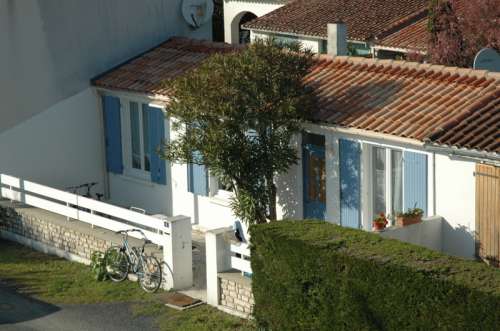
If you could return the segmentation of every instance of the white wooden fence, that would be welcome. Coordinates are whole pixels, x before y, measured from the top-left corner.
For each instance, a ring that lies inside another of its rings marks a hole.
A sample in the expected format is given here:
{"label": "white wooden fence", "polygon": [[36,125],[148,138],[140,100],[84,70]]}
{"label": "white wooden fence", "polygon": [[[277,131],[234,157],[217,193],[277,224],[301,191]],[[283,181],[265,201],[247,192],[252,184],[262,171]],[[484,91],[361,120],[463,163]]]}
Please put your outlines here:
{"label": "white wooden fence", "polygon": [[250,258],[250,250],[248,245],[244,243],[236,244],[231,243],[231,238],[234,237],[234,229],[231,227],[208,230],[205,235],[206,241],[206,261],[207,283],[207,303],[219,308],[220,296],[219,273],[223,273],[235,269],[243,273],[252,274]]}
{"label": "white wooden fence", "polygon": [[[163,234],[171,234],[168,222],[165,222],[157,218],[103,202],[28,181],[4,174],[0,174],[1,197],[20,202],[61,215],[113,231],[126,230],[134,228],[141,228],[149,240],[161,246],[164,240]],[[129,234],[141,239],[140,234],[132,233]]]}
{"label": "white wooden fence", "polygon": [[238,270],[245,273],[252,273],[250,258],[250,250],[248,244],[241,243],[240,245],[232,244],[231,243],[230,250],[232,254],[231,259],[231,268]]}
{"label": "white wooden fence", "polygon": [[[70,220],[76,220],[113,231],[125,230],[137,228],[141,229],[149,240],[158,245],[163,246],[164,252],[164,261],[167,265],[167,271],[166,275],[168,288],[186,288],[192,286],[192,278],[191,223],[189,217],[181,216],[160,218],[144,214],[96,200],[4,174],[0,174],[0,183],[1,197],[16,201],[54,213],[65,216]],[[142,240],[141,234],[132,232],[128,234]]]}

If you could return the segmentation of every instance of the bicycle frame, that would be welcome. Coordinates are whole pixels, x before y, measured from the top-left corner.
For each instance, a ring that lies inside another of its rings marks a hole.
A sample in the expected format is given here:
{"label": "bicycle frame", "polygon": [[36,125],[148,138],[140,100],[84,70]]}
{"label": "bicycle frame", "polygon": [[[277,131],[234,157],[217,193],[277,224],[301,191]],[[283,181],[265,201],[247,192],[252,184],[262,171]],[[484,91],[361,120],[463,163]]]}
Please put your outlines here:
{"label": "bicycle frame", "polygon": [[139,267],[144,265],[145,263],[144,259],[143,258],[143,254],[145,244],[142,246],[140,254],[137,250],[133,249],[136,247],[131,247],[128,240],[128,233],[125,233],[122,243],[122,245],[121,249],[125,254],[131,265],[132,269],[133,272],[139,275],[143,273],[142,270],[139,270]]}

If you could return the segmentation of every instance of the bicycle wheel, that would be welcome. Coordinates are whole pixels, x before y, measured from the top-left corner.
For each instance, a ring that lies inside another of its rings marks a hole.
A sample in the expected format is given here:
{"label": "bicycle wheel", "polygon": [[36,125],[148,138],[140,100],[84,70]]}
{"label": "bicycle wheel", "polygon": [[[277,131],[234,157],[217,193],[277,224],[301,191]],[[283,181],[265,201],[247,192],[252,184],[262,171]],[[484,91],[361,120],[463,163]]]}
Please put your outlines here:
{"label": "bicycle wheel", "polygon": [[143,256],[142,259],[143,260],[142,267],[139,273],[138,273],[140,285],[143,290],[149,293],[155,293],[161,285],[162,281],[162,270],[161,266],[159,262],[155,257],[151,256]]}
{"label": "bicycle wheel", "polygon": [[112,281],[116,282],[120,282],[126,279],[128,275],[129,269],[129,263],[128,259],[126,255],[119,246],[111,246],[106,252],[105,259],[106,257],[106,268],[107,274]]}

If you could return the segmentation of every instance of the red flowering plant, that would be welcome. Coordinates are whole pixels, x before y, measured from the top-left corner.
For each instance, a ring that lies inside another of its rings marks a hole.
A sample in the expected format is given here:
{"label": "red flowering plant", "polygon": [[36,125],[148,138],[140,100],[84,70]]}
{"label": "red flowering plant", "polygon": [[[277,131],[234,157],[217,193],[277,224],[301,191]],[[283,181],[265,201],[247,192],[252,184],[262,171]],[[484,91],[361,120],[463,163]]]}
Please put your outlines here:
{"label": "red flowering plant", "polygon": [[377,230],[383,230],[387,225],[389,223],[387,217],[384,213],[381,213],[373,220],[372,224],[374,229]]}

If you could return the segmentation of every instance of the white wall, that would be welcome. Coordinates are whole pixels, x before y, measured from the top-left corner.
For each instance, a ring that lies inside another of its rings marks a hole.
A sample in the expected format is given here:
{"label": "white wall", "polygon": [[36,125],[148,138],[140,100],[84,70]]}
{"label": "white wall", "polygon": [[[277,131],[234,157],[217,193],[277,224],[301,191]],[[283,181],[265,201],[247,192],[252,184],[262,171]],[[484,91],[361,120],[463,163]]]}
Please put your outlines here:
{"label": "white wall", "polygon": [[445,155],[436,154],[436,214],[442,216],[445,220],[443,224],[443,250],[451,254],[473,258],[475,249],[474,239],[475,223],[475,179],[474,175],[475,167],[475,163],[469,161],[453,159]]}
{"label": "white wall", "polygon": [[82,91],[88,87],[91,78],[175,35],[207,39],[211,39],[212,34],[211,21],[204,25],[201,29],[193,31],[181,16],[181,0],[50,0],[0,0],[0,94],[2,102],[0,104],[0,133],[5,130],[49,108],[58,102]]}
{"label": "white wall", "polygon": [[[98,110],[97,98],[92,89],[88,89],[51,107],[47,110],[0,134],[0,172],[9,174],[61,189],[67,187],[93,181],[103,184],[103,155],[101,143],[102,134],[100,126],[101,120]],[[102,186],[93,192],[102,192]]]}
{"label": "white wall", "polygon": [[288,37],[285,35],[268,33],[253,31],[251,31],[251,40],[253,41],[256,39],[265,39],[271,37],[269,36],[274,36],[277,41],[287,42],[288,41],[296,41],[300,43],[304,49],[308,49],[315,53],[320,53],[320,44],[321,40],[312,38],[302,37],[293,38],[293,36]]}
{"label": "white wall", "polygon": [[440,251],[441,253],[443,247],[442,228],[443,218],[438,216],[438,217],[423,219],[421,223],[411,225],[403,227],[391,227],[380,233],[381,237],[396,239],[405,242],[426,247],[433,250]]}
{"label": "white wall", "polygon": [[167,178],[167,185],[160,185],[155,183],[121,175],[113,174],[109,173],[110,200],[112,203],[129,209],[132,206],[144,209],[149,214],[161,214],[169,216],[174,215],[179,215],[179,213],[175,214],[171,214],[170,195],[170,183]]}
{"label": "white wall", "polygon": [[[92,181],[104,182],[104,153],[101,146],[102,132],[98,97],[90,90],[90,79],[174,36],[211,39],[212,33],[211,21],[194,31],[183,19],[181,13],[181,0],[89,0],[85,1],[73,0],[0,0],[0,124],[0,171],[36,181],[51,186],[62,188]],[[120,203],[128,204],[133,197],[141,195],[141,188],[126,194],[128,186],[117,179],[113,188]],[[146,208],[158,201],[159,194],[148,195],[142,190]],[[163,202],[161,211],[170,210]],[[101,186],[97,191],[104,192]]]}
{"label": "white wall", "polygon": [[282,6],[287,0],[254,0],[250,1],[244,0],[224,0],[224,23],[225,43],[239,44],[239,22],[245,13],[250,12],[254,14],[258,17],[262,16]]}

